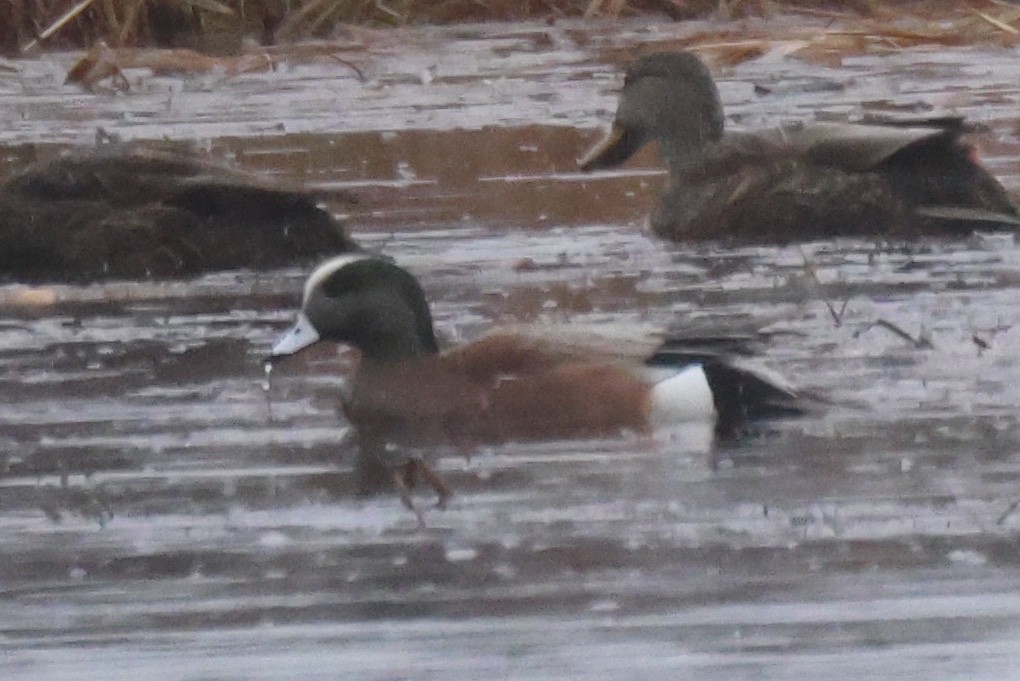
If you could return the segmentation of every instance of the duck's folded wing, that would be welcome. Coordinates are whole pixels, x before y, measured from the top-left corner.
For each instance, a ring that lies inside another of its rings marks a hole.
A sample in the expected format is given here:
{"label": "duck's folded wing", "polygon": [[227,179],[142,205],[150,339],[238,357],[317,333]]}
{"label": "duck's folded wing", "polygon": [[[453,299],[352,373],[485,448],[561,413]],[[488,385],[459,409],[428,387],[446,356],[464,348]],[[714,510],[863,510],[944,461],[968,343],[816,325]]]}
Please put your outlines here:
{"label": "duck's folded wing", "polygon": [[723,319],[711,317],[685,319],[682,326],[664,328],[658,324],[630,320],[613,323],[549,323],[500,326],[470,345],[459,348],[456,353],[484,354],[490,357],[503,357],[506,366],[516,366],[525,360],[535,362],[539,356],[565,360],[576,359],[630,362],[636,365],[645,364],[650,357],[668,350],[699,351],[727,355],[757,355],[774,336],[786,333],[781,327],[782,317],[728,317]]}
{"label": "duck's folded wing", "polygon": [[871,125],[830,123],[795,124],[767,133],[767,139],[795,151],[815,163],[836,167],[855,172],[861,172],[875,168],[896,154],[911,147],[922,145],[951,145],[959,139],[963,130],[958,126],[907,125],[903,124],[875,124]]}
{"label": "duck's folded wing", "polygon": [[641,323],[611,324],[552,324],[503,325],[493,330],[475,342],[457,349],[452,353],[464,357],[485,357],[490,363],[499,364],[499,370],[506,372],[527,371],[528,367],[547,367],[551,364],[569,361],[625,361],[638,365],[662,343],[663,334],[660,327]]}
{"label": "duck's folded wing", "polygon": [[6,183],[5,192],[26,198],[52,201],[85,199],[112,201],[121,206],[133,206],[164,201],[200,187],[228,198],[235,197],[240,201],[253,197],[268,200],[304,201],[313,204],[318,194],[274,177],[268,177],[226,165],[186,145],[168,145],[145,146],[134,143],[111,143],[58,156],[32,164]]}

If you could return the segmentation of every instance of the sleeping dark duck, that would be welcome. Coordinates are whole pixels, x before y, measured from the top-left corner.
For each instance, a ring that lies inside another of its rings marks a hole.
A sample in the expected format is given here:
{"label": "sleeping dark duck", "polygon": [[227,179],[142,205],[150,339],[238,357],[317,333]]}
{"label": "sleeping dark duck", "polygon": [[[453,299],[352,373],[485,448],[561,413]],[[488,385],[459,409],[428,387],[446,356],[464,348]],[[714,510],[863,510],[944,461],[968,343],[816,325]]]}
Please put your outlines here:
{"label": "sleeping dark duck", "polygon": [[180,148],[148,148],[118,141],[36,163],[0,186],[0,280],[28,282],[89,282],[98,280],[185,277],[213,271],[238,268],[265,269],[358,249],[339,224],[305,191],[275,185],[269,181],[207,160],[193,150]]}
{"label": "sleeping dark duck", "polygon": [[963,141],[964,121],[952,118],[870,124],[809,124],[763,133],[724,132],[724,115],[718,91],[706,65],[691,53],[656,53],[639,59],[628,68],[611,132],[578,162],[585,171],[621,165],[645,144],[656,141],[671,174],[660,204],[650,218],[652,231],[663,238],[679,241],[714,240],[741,243],[785,243],[843,236],[909,239],[921,236],[964,237],[976,230],[1015,229],[1020,220],[1003,186],[977,162],[974,149]]}

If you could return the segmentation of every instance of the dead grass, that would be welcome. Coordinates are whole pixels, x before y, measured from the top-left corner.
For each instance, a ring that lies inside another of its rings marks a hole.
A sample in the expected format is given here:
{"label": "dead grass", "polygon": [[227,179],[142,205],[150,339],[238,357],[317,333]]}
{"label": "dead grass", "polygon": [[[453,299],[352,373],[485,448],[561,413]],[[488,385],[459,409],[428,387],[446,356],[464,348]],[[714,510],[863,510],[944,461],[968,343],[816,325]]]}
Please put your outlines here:
{"label": "dead grass", "polygon": [[[624,17],[637,15],[660,16],[667,21],[708,15],[735,19],[751,15],[765,17],[794,12],[826,17],[872,18],[878,28],[888,19],[913,15],[935,27],[938,20],[965,21],[960,42],[993,34],[1016,34],[1020,18],[1016,6],[1002,0],[0,0],[0,15],[8,18],[0,27],[0,51],[9,55],[41,49],[89,48],[101,42],[111,47],[191,47],[207,53],[238,54],[246,37],[266,45],[332,35],[339,25],[390,26],[489,20],[555,19],[573,17]],[[926,33],[938,34],[937,42],[951,42],[944,29],[911,30],[907,43]]]}

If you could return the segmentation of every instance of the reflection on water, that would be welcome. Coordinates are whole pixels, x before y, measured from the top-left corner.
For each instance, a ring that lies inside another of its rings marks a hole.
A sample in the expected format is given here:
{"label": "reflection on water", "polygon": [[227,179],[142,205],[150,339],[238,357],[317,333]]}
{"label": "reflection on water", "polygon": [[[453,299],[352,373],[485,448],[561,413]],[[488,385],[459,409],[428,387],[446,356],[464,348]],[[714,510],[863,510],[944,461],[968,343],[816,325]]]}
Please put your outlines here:
{"label": "reflection on water", "polygon": [[[1017,252],[1009,236],[897,248],[851,241],[782,248],[679,247],[650,240],[638,226],[661,181],[653,154],[618,176],[582,177],[572,173],[572,156],[588,142],[616,81],[580,46],[538,53],[533,40],[501,34],[488,43],[471,32],[447,44],[431,102],[409,107],[425,49],[379,58],[376,90],[365,89],[340,111],[319,76],[303,69],[174,93],[197,108],[193,120],[172,124],[173,106],[114,122],[121,132],[146,136],[165,123],[171,135],[210,137],[211,152],[330,191],[355,188],[363,198],[350,217],[354,232],[419,275],[433,302],[438,329],[449,341],[475,337],[496,323],[530,321],[662,328],[707,319],[756,319],[775,332],[763,359],[831,404],[816,416],[774,424],[746,440],[701,455],[679,436],[499,446],[437,463],[456,491],[449,510],[429,512],[426,531],[390,496],[354,497],[350,441],[335,408],[335,386],[345,358],[327,347],[278,367],[267,395],[261,359],[294,311],[307,267],[268,273],[223,273],[188,282],[0,290],[0,529],[4,546],[0,569],[0,670],[7,679],[555,678],[710,679],[1013,678],[1020,664],[1017,538],[1020,465]],[[928,98],[969,59],[975,106],[998,97],[980,117],[992,126],[996,166],[1009,181],[1017,156],[1006,108],[1015,109],[1016,91],[992,88],[1014,55],[961,52],[849,64],[838,93],[811,91],[810,98],[835,107],[863,96],[853,73],[906,71],[894,101]],[[8,154],[10,168],[69,140],[68,110],[91,122],[158,100],[157,79],[138,97],[84,97],[42,119],[22,120],[0,136],[39,143]],[[766,60],[737,68],[723,91],[744,120],[809,106],[808,94],[789,94],[785,104],[750,102],[741,83],[776,77],[797,65]],[[36,65],[21,92],[0,97],[0,106],[34,111],[63,97]],[[296,134],[254,134],[256,104],[281,108],[289,95],[299,103]],[[646,27],[595,43],[648,38]],[[500,127],[474,125],[490,115]]]}

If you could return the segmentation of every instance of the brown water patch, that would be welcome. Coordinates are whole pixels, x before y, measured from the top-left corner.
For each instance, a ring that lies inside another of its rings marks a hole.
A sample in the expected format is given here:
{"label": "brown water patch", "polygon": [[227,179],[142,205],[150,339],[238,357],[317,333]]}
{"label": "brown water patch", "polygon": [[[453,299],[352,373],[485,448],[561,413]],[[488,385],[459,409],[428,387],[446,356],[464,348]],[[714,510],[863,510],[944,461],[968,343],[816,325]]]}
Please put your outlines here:
{"label": "brown water patch", "polygon": [[[210,154],[246,169],[273,175],[319,192],[328,203],[335,194],[339,200],[330,204],[349,218],[352,230],[447,228],[460,225],[500,224],[515,228],[538,229],[567,225],[638,222],[655,200],[664,179],[655,150],[649,149],[630,163],[627,171],[610,175],[580,174],[576,162],[577,155],[592,143],[597,134],[568,127],[532,126],[523,128],[490,127],[479,130],[373,132],[345,134],[297,134],[255,138],[222,138],[211,143]],[[9,148],[4,158],[9,176],[29,163],[54,157],[68,148],[64,145],[22,145]],[[352,194],[357,202],[351,207],[346,200]]]}

